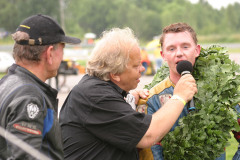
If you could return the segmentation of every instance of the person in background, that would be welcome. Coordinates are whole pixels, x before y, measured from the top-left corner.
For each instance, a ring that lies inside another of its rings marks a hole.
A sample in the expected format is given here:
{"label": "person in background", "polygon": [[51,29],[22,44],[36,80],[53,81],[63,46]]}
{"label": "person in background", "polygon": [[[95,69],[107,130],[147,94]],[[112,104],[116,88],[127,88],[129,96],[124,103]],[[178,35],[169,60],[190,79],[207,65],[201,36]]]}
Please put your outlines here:
{"label": "person in background", "polygon": [[148,67],[150,67],[151,62],[150,62],[148,53],[145,48],[142,48],[141,52],[142,62],[141,60],[142,65],[145,69],[142,73],[142,75],[145,75],[148,69]]}
{"label": "person in background", "polygon": [[63,30],[57,22],[52,18],[46,15],[37,14],[26,18],[18,27],[12,36],[15,41],[13,52],[13,56],[16,63],[11,66],[7,74],[0,81],[0,126],[6,130],[5,136],[0,138],[0,159],[36,159],[39,157],[33,157],[8,141],[9,136],[10,138],[9,132],[50,158],[51,159],[63,159],[63,151],[61,137],[61,132],[57,116],[58,106],[57,95],[57,91],[45,83],[46,80],[57,75],[57,72],[63,57],[63,50],[65,43],[76,44],[80,43],[80,39],[66,36]]}
{"label": "person in background", "polygon": [[161,54],[161,47],[159,44],[154,51],[154,55],[156,64],[156,73],[157,71],[160,67],[161,67],[163,62]]}
{"label": "person in background", "polygon": [[[55,80],[55,88],[58,92],[60,90],[59,81],[59,70],[57,74],[54,78]],[[53,79],[49,79],[48,82],[49,85],[52,86],[52,82],[51,84],[52,80]],[[60,66],[61,66],[61,65],[60,64]]]}
{"label": "person in background", "polygon": [[[167,63],[169,67],[169,71],[170,75],[164,80],[150,89],[148,99],[141,99],[137,108],[141,111],[145,111],[147,114],[152,115],[156,113],[160,109],[164,107],[166,103],[174,97],[174,91],[176,86],[181,78],[181,75],[177,72],[176,68],[177,64],[181,61],[186,60],[190,62],[194,65],[195,59],[199,56],[201,48],[198,44],[196,33],[192,27],[185,23],[175,23],[165,27],[162,32],[160,40],[160,44],[162,49],[161,53],[162,57]],[[164,160],[163,152],[163,148],[160,141],[154,145],[150,148],[144,150],[140,150],[140,159],[148,160],[152,159],[157,160]],[[172,127],[169,131],[173,131],[178,124],[180,119],[184,116],[186,116],[189,112],[187,104],[184,107],[184,108]],[[217,160],[225,160],[226,156],[224,152]],[[143,107],[145,109],[139,109]]]}
{"label": "person in background", "polygon": [[141,63],[141,50],[137,39],[130,28],[121,29],[119,28],[115,28],[103,32],[103,36],[94,48],[87,64],[87,73],[72,90],[65,101],[60,112],[60,123],[62,131],[63,144],[64,148],[64,158],[67,160],[77,159],[114,160],[138,160],[138,152],[137,148],[146,148],[160,141],[169,130],[177,119],[183,108],[185,102],[189,101],[197,91],[195,80],[190,74],[182,76],[176,85],[174,92],[175,98],[170,99],[162,108],[152,115],[147,115],[143,113],[136,112],[125,99],[129,92],[137,87],[144,68]]}

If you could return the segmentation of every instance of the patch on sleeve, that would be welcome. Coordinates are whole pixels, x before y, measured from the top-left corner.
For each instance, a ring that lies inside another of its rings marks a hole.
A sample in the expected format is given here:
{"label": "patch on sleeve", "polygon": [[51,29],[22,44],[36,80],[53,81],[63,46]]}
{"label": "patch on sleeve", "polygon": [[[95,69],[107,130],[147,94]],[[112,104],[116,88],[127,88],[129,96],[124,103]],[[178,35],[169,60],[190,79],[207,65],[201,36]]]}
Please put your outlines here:
{"label": "patch on sleeve", "polygon": [[41,135],[41,131],[37,129],[36,128],[36,127],[32,125],[28,126],[30,125],[25,125],[28,123],[17,123],[13,124],[13,127],[18,130],[26,133],[37,135]]}
{"label": "patch on sleeve", "polygon": [[162,106],[173,96],[170,94],[163,94],[165,95],[161,95],[160,94],[159,99],[161,106]]}
{"label": "patch on sleeve", "polygon": [[29,118],[34,119],[37,115],[39,113],[39,109],[37,105],[32,103],[31,103],[27,105],[27,111]]}

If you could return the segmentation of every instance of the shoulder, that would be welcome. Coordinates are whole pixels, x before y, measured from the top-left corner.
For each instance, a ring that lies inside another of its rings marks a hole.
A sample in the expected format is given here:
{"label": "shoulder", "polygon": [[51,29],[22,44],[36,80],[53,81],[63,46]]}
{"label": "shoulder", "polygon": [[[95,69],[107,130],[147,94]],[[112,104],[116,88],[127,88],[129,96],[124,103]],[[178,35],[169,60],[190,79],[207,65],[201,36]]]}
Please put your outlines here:
{"label": "shoulder", "polygon": [[150,89],[149,94],[149,95],[148,99],[155,95],[162,94],[160,93],[167,92],[165,93],[172,92],[174,88],[174,86],[172,82],[171,82],[169,78],[167,78],[165,79],[159,83],[154,86],[154,87]]}
{"label": "shoulder", "polygon": [[87,96],[100,96],[98,95],[105,96],[115,96],[117,92],[116,88],[112,85],[110,81],[105,81],[100,79],[96,77],[85,75],[77,85],[78,86],[75,86],[73,90],[74,92],[78,92],[79,94],[83,94]]}
{"label": "shoulder", "polygon": [[45,100],[42,92],[38,87],[33,84],[22,84],[17,86],[12,89],[5,89],[9,91],[4,93],[6,94],[5,95],[1,95],[0,97],[1,103],[2,101],[1,106],[10,106],[14,107],[19,106],[23,106],[20,104],[25,104],[25,105],[33,103],[34,104],[43,105]]}
{"label": "shoulder", "polygon": [[92,89],[100,88],[104,89],[104,86],[108,86],[108,82],[100,79],[96,77],[87,75],[86,75],[83,77],[82,78],[76,86],[77,87],[83,89],[89,89],[87,90]]}
{"label": "shoulder", "polygon": [[148,113],[148,110],[151,108],[155,110],[160,109],[158,108],[171,98],[173,92],[174,86],[170,80],[171,79],[167,78],[162,81],[154,86],[154,87],[150,89],[148,98],[146,99],[140,99],[138,105],[138,111]]}
{"label": "shoulder", "polygon": [[43,97],[43,91],[36,85],[32,83],[26,83],[28,84],[23,84],[19,85],[13,90],[11,92],[12,95],[19,96],[29,95],[31,97],[39,97],[37,98]]}

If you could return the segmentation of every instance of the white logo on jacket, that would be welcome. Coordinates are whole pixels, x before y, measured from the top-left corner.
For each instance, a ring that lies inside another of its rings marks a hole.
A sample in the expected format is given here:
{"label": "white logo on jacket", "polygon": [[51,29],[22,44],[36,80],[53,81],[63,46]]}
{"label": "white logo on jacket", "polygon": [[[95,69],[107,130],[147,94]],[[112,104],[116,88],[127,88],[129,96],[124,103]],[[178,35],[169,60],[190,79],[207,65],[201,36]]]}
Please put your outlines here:
{"label": "white logo on jacket", "polygon": [[37,105],[32,103],[31,103],[27,105],[27,110],[29,118],[33,119],[34,118],[36,117],[39,112],[39,109]]}

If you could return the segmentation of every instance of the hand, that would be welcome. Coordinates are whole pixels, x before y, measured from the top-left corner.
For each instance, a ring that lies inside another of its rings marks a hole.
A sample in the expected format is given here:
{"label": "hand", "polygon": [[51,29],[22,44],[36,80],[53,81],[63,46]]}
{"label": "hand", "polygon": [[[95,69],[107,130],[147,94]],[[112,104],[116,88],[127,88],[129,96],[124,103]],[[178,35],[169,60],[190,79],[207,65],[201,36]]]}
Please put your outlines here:
{"label": "hand", "polygon": [[174,89],[174,96],[175,94],[179,96],[187,102],[190,101],[197,92],[197,87],[196,82],[192,75],[191,74],[187,74],[183,76],[182,76],[177,83]]}
{"label": "hand", "polygon": [[146,99],[149,95],[149,91],[146,89],[135,89],[137,90],[133,90],[129,92],[135,97],[135,104],[137,104],[139,100],[139,98]]}

